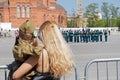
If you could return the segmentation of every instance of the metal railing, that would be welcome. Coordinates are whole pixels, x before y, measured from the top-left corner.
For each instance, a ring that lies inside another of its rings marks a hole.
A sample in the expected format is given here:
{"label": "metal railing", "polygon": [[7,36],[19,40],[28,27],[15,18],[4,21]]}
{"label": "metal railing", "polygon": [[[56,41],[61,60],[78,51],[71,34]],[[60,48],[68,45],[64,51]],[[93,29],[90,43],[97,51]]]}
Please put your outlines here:
{"label": "metal railing", "polygon": [[[0,68],[0,70],[3,70],[4,72],[4,80],[7,80],[8,73],[7,75],[8,68],[8,65],[1,65]],[[73,66],[73,69],[74,73],[73,71],[74,76],[74,80],[77,80],[78,76],[77,75],[77,70],[75,66]],[[63,80],[66,80],[66,76],[63,76]]]}
{"label": "metal railing", "polygon": [[7,80],[7,72],[8,66],[6,65],[1,65],[0,68],[0,70],[4,70],[4,76],[5,76],[4,80]]}
{"label": "metal railing", "polygon": [[[60,79],[62,80],[73,80],[71,79],[75,80],[79,80],[78,79],[77,69],[75,65],[73,67],[72,73],[69,77],[68,79],[66,78],[67,76],[64,76]],[[71,75],[72,75],[72,76],[71,77]]]}
{"label": "metal railing", "polygon": [[[102,75],[106,76],[105,80],[109,80],[110,78],[109,73],[110,75],[110,66],[111,68],[110,62],[112,65],[113,67],[114,65],[115,70],[113,70],[115,74],[115,79],[112,80],[119,80],[119,76],[120,72],[119,73],[120,63],[119,65],[120,58],[109,58],[105,59],[95,59],[89,62],[87,63],[89,64],[86,64],[84,72],[84,77],[82,77],[82,80],[90,80],[89,74],[91,74],[95,76],[92,78],[97,78],[95,79],[90,79],[93,80],[104,80],[100,78],[100,71],[104,71],[103,70],[102,68],[99,68],[105,66],[104,72],[106,73]],[[7,74],[8,66],[6,65],[2,65],[1,67],[0,65],[0,70],[4,70],[5,80],[7,80]],[[73,68],[73,73],[75,78],[74,79],[74,80],[78,80],[78,76],[77,69],[74,65]],[[92,69],[90,69],[94,64],[94,67],[92,71],[96,71],[96,74],[94,75],[95,74],[90,71]],[[66,76],[64,76],[62,80],[66,80]],[[106,65],[103,65],[104,64]]]}
{"label": "metal railing", "polygon": [[[110,68],[109,63],[114,62],[115,65],[113,65],[115,69],[114,71],[116,71],[111,73],[115,73],[115,77],[116,75],[115,79],[112,80],[119,80],[119,64],[120,58],[110,58],[106,59],[95,59],[91,61],[85,66],[84,77],[85,79],[83,80],[90,80],[88,76],[89,76],[89,70],[89,69],[94,63],[94,66],[96,65],[96,71],[97,75],[96,73],[95,75],[93,73],[90,73],[91,74],[95,76],[94,77],[95,77],[96,74],[96,78],[95,80],[103,80],[101,79],[100,78],[100,72],[101,70],[99,65],[101,64],[99,63],[105,63],[105,69],[104,69],[106,73],[104,76],[106,75],[106,79],[104,80],[109,80],[110,75],[109,77],[110,71],[109,66]],[[95,70],[95,67],[94,68],[93,70]],[[102,65],[101,67],[103,67]],[[102,74],[103,74],[103,73],[102,72]],[[102,77],[103,77],[103,76],[102,75]],[[93,79],[92,78],[92,80],[93,80]],[[95,64],[95,63],[96,63],[96,64]]]}

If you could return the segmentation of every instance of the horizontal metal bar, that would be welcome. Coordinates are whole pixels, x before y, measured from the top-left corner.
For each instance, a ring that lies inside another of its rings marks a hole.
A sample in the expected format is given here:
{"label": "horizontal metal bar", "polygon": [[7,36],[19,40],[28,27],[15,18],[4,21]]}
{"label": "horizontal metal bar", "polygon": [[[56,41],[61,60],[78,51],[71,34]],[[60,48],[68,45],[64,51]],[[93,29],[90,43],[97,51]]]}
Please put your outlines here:
{"label": "horizontal metal bar", "polygon": [[86,64],[84,72],[85,80],[88,80],[88,70],[90,65],[94,63],[101,62],[113,62],[120,61],[120,58],[108,58],[104,59],[95,59],[91,61]]}
{"label": "horizontal metal bar", "polygon": [[93,62],[103,62],[116,61],[120,61],[120,58],[108,58],[104,59],[95,59],[91,61]]}
{"label": "horizontal metal bar", "polygon": [[0,69],[7,69],[9,67],[6,65],[2,65],[1,64]]}

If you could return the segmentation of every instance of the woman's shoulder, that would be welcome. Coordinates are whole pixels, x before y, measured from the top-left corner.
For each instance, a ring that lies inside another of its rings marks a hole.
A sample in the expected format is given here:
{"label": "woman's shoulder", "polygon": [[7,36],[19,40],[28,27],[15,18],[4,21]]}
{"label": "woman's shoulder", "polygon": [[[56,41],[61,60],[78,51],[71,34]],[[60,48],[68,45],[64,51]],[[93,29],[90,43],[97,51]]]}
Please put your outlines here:
{"label": "woman's shoulder", "polygon": [[42,50],[43,53],[47,53],[47,51],[44,47]]}

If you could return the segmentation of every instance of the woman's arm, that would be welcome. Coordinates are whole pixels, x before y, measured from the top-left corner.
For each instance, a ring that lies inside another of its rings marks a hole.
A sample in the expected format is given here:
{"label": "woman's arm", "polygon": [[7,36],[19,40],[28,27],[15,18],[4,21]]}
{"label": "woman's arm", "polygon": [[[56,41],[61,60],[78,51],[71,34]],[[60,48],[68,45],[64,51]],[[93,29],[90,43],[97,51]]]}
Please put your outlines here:
{"label": "woman's arm", "polygon": [[40,56],[31,56],[17,69],[13,74],[13,79],[16,80],[22,80],[22,77],[28,72],[37,64],[39,57]]}

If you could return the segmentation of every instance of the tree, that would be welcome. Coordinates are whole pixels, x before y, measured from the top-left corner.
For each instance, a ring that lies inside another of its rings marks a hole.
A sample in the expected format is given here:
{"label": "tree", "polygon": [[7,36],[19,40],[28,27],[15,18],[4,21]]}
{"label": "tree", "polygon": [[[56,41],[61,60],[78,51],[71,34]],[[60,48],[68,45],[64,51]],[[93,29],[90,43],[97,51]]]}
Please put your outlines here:
{"label": "tree", "polygon": [[88,26],[91,27],[96,27],[96,25],[95,24],[98,19],[99,18],[97,14],[98,14],[98,10],[97,12],[98,8],[98,4],[96,3],[92,3],[86,7],[86,11],[85,15],[88,19]]}
{"label": "tree", "polygon": [[103,5],[102,3],[101,9],[103,13],[103,17],[107,19],[108,18],[109,18],[110,11],[109,8],[108,3],[104,2],[103,1]]}
{"label": "tree", "polygon": [[117,17],[117,23],[118,29],[120,32],[120,16],[118,19]]}
{"label": "tree", "polygon": [[109,18],[110,12],[109,8],[108,3],[104,2],[103,3],[101,7],[102,13],[103,11],[103,16],[106,20],[105,24],[106,22],[106,25],[104,26],[108,27],[109,25]]}
{"label": "tree", "polygon": [[[119,10],[118,12],[119,8],[120,7],[115,7],[112,3],[109,7],[111,14],[110,15],[112,15],[112,19],[113,18],[117,18],[118,16]],[[110,16],[110,17],[111,17],[111,16]]]}

